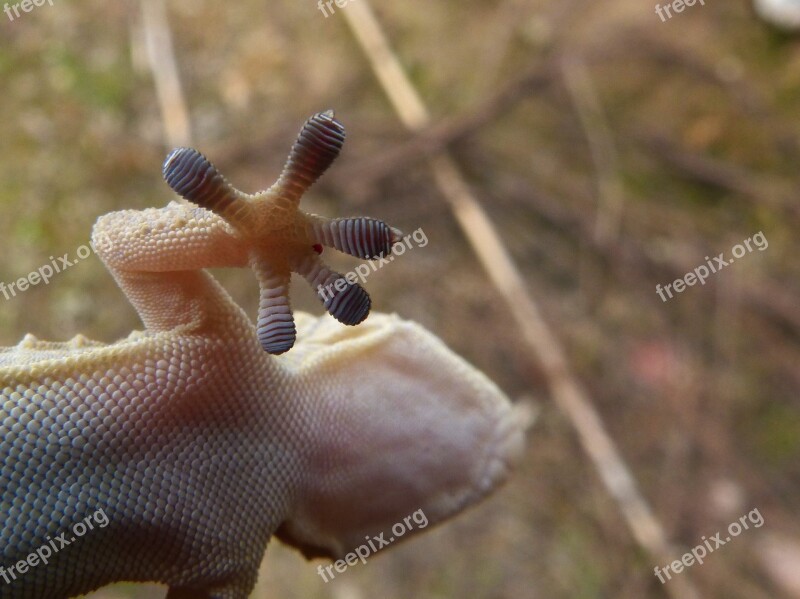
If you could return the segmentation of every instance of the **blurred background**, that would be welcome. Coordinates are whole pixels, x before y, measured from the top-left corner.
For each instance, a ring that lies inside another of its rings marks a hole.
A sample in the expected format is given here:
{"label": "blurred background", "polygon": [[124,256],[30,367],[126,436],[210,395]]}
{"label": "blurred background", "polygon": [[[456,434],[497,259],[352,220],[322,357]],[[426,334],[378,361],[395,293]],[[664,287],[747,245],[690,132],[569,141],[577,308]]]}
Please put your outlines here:
{"label": "blurred background", "polygon": [[[304,209],[330,216],[373,215],[409,232],[422,227],[429,241],[374,274],[365,282],[375,308],[423,323],[536,415],[519,469],[502,491],[447,524],[383,552],[324,584],[312,563],[275,541],[269,547],[254,598],[739,598],[800,597],[800,284],[800,122],[800,38],[758,19],[749,2],[710,0],[659,14],[654,1],[509,0],[375,3],[370,22],[367,0],[321,9],[313,2],[158,0],[119,2],[54,0],[26,12],[0,14],[0,280],[7,284],[87,244],[94,219],[107,211],[165,205],[173,196],[160,177],[163,156],[176,143],[190,143],[206,154],[237,187],[252,192],[272,184],[303,121],[317,111],[332,107],[349,132],[343,155],[304,199]],[[63,341],[78,333],[110,343],[142,324],[93,253],[49,281],[0,300],[0,345],[14,345],[27,333]],[[663,585],[653,572],[757,509],[762,521]],[[398,81],[381,86],[373,68],[381,56],[356,41],[376,24],[413,88],[428,106],[428,119]],[[718,272],[663,301],[656,290],[759,234],[767,241]],[[217,273],[238,302],[254,315],[259,294],[250,270]],[[163,598],[164,586],[119,585],[96,592],[92,599]],[[456,219],[451,207],[476,201],[498,232],[500,254],[482,220]],[[322,314],[314,292],[303,281],[293,287],[294,308]],[[345,273],[357,261],[327,252],[327,262]],[[558,384],[563,378],[577,389],[576,402]]]}

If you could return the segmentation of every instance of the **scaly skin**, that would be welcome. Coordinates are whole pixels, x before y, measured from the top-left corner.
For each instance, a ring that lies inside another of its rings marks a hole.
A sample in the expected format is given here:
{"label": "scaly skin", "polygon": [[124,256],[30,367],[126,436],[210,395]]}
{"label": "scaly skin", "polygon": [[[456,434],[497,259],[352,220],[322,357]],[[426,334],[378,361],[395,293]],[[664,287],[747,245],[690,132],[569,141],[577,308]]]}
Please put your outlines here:
{"label": "scaly skin", "polygon": [[[67,343],[40,342],[28,336],[16,347],[0,350],[0,595],[4,599],[59,599],[85,593],[116,581],[154,581],[169,585],[168,599],[245,599],[252,588],[268,541],[274,533],[307,555],[339,558],[421,508],[431,525],[444,520],[486,495],[505,479],[522,443],[522,428],[507,398],[487,379],[420,326],[391,315],[375,314],[358,327],[347,327],[326,316],[297,315],[298,344],[283,356],[270,355],[259,341],[259,331],[204,268],[254,266],[254,255],[267,264],[293,264],[309,256],[308,240],[284,239],[272,255],[276,241],[260,237],[258,228],[188,204],[174,202],[164,208],[112,213],[99,218],[92,237],[96,250],[143,321],[146,330],[109,345],[78,337]],[[74,528],[79,523],[95,514],[91,530]],[[53,548],[44,564],[42,547]]]}

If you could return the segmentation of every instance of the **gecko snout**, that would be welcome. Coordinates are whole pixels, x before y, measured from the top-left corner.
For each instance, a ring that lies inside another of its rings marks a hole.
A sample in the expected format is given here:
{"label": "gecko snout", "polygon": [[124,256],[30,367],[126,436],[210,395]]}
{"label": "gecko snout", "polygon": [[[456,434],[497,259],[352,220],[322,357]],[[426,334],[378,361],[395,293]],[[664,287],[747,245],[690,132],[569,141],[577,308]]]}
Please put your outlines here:
{"label": "gecko snout", "polygon": [[[444,345],[438,338],[420,326],[391,315],[377,314],[358,328],[327,327],[319,321],[303,327],[298,352],[287,366],[314,364],[315,371],[330,373],[329,385],[302,410],[319,415],[309,427],[313,435],[304,446],[308,454],[304,480],[290,515],[278,532],[278,537],[300,549],[307,557],[324,556],[340,558],[363,543],[365,537],[391,532],[393,526],[420,510],[432,525],[445,520],[487,496],[507,479],[521,454],[524,442],[525,417],[491,381]],[[419,530],[409,530],[403,539]]]}

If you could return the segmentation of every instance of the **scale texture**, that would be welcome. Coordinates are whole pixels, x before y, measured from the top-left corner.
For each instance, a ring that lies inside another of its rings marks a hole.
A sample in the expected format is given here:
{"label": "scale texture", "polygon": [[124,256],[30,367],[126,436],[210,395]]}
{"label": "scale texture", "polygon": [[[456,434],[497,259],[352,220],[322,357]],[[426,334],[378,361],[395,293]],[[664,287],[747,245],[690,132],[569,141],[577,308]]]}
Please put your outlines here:
{"label": "scale texture", "polygon": [[[272,356],[260,345],[255,325],[204,268],[248,266],[272,247],[253,230],[244,235],[218,214],[186,203],[172,203],[164,208],[111,213],[97,220],[92,244],[145,325],[145,329],[108,346],[79,336],[66,343],[43,342],[27,335],[17,346],[0,350],[0,599],[59,599],[79,595],[117,581],[155,581],[169,586],[169,599],[246,599],[253,586],[267,544],[273,533],[311,557],[339,558],[420,508],[432,524],[448,519],[504,482],[522,445],[522,427],[508,399],[487,379],[420,326],[391,315],[374,313],[359,327],[344,326],[329,316],[296,315],[297,343],[287,354]],[[314,249],[290,243],[276,249],[284,260],[302,262]],[[45,564],[43,547],[51,548]]]}

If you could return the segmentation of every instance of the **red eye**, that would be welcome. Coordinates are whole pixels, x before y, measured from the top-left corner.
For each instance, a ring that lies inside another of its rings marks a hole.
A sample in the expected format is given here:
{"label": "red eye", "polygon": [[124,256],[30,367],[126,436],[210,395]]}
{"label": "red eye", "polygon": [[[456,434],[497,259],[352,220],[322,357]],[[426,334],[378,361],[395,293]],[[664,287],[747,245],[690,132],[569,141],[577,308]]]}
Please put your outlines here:
{"label": "red eye", "polygon": [[312,247],[317,254],[321,254],[323,251],[323,246],[320,244],[314,244]]}

